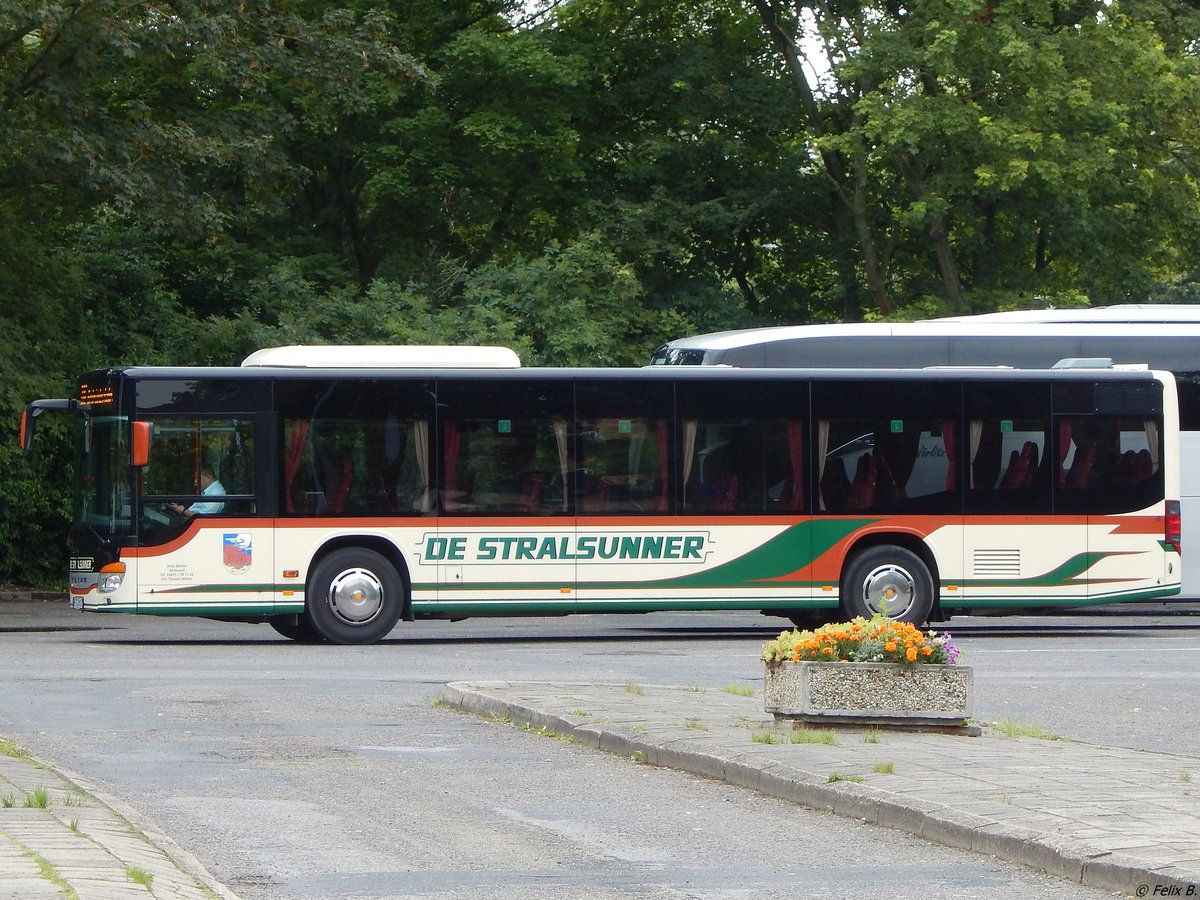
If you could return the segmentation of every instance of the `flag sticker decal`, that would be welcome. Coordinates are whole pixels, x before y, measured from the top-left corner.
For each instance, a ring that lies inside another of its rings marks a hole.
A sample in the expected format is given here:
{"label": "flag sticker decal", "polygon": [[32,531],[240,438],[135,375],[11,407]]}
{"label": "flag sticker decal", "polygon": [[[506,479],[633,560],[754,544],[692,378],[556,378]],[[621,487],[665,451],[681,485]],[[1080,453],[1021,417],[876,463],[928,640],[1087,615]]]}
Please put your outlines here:
{"label": "flag sticker decal", "polygon": [[229,572],[235,574],[243,572],[250,568],[252,561],[252,535],[248,533],[224,533],[223,538],[223,560],[225,569]]}

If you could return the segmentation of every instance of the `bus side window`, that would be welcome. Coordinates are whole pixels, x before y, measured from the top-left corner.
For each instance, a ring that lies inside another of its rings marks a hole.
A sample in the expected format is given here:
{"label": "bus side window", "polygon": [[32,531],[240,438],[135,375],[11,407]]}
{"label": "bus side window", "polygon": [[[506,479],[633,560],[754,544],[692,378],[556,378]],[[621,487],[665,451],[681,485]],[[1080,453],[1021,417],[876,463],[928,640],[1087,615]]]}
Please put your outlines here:
{"label": "bus side window", "polygon": [[579,450],[584,477],[579,480],[580,506],[587,512],[629,513],[667,512],[669,504],[669,420],[661,419],[603,417],[579,422]]}
{"label": "bus side window", "polygon": [[[143,496],[152,507],[186,508],[206,514],[247,514],[253,512],[254,437],[252,419],[198,418],[153,418],[154,440],[151,462],[143,472]],[[218,495],[229,499],[213,500]]]}
{"label": "bus side window", "polygon": [[1153,420],[1124,419],[1097,415],[1059,419],[1058,429],[1062,459],[1057,476],[1061,506],[1072,511],[1093,514],[1108,514],[1135,511],[1151,504],[1161,491],[1159,428]]}
{"label": "bus side window", "polygon": [[569,474],[569,440],[566,419],[547,416],[526,418],[493,417],[444,422],[442,436],[443,458],[442,509],[449,514],[501,513],[523,515],[560,515],[567,511],[565,487]]}
{"label": "bus side window", "polygon": [[932,419],[921,417],[879,420],[821,420],[818,424],[818,446],[827,447],[819,474],[822,507],[828,512],[903,511],[954,512],[960,508],[958,423],[956,418]]}
{"label": "bus side window", "polygon": [[669,383],[635,385],[621,380],[590,379],[576,382],[575,411],[575,478],[576,503],[581,513],[603,515],[644,515],[672,513],[679,498],[676,486],[681,467],[675,462],[676,443],[682,437],[674,428],[674,389]]}
{"label": "bus side window", "polygon": [[968,419],[966,427],[967,512],[989,512],[1016,513],[1027,511],[1048,512],[1050,507],[1052,475],[1047,422],[1035,419],[988,418],[984,419]]}
{"label": "bus side window", "polygon": [[712,422],[692,419],[682,421],[680,431],[682,445],[680,481],[683,493],[683,509],[688,512],[759,514],[766,512],[795,513],[804,511],[806,471],[803,422],[773,418],[762,421],[743,419],[726,419]]}
{"label": "bus side window", "polygon": [[509,383],[448,375],[437,383],[438,420],[433,456],[436,462],[434,483],[438,489],[438,509],[445,515],[553,516],[570,512],[567,487],[572,467],[570,416],[572,408],[572,386],[569,382],[535,379]]}

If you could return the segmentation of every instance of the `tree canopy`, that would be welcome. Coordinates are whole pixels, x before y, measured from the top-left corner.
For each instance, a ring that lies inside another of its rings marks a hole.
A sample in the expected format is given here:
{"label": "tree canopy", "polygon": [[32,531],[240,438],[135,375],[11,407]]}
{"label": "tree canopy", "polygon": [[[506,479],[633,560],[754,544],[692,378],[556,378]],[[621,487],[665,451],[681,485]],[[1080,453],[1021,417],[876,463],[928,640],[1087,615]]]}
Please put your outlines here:
{"label": "tree canopy", "polygon": [[913,5],[866,0],[295,0],[0,0],[0,312],[6,325],[0,344],[8,438],[0,446],[0,582],[60,578],[61,553],[24,551],[63,543],[66,437],[50,425],[39,455],[20,456],[12,429],[27,399],[65,395],[82,370],[126,363],[231,364],[262,345],[307,342],[493,342],[515,347],[527,364],[642,364],[653,346],[680,334],[751,325],[989,310],[1024,305],[1191,299],[1196,292],[1200,12],[1180,0],[930,0]]}

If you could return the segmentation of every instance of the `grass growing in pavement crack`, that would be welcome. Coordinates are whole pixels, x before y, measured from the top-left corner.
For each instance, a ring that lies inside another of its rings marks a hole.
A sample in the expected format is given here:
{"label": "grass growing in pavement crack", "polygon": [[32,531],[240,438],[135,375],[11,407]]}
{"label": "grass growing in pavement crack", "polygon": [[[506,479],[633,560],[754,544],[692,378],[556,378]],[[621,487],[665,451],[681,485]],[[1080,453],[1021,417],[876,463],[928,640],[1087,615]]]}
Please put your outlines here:
{"label": "grass growing in pavement crack", "polygon": [[824,744],[833,746],[839,743],[837,736],[831,729],[813,729],[806,727],[797,727],[790,733],[790,742],[794,744]]}
{"label": "grass growing in pavement crack", "polygon": [[144,887],[148,890],[152,890],[152,885],[154,878],[153,874],[147,872],[134,866],[127,866],[125,871],[128,878]]}
{"label": "grass growing in pavement crack", "polygon": [[49,793],[47,789],[43,787],[39,787],[25,797],[24,804],[24,808],[34,808],[47,809],[49,805]]}
{"label": "grass growing in pavement crack", "polygon": [[23,760],[28,758],[28,753],[13,741],[6,739],[0,739],[0,755]]}
{"label": "grass growing in pavement crack", "polygon": [[783,742],[783,738],[777,733],[770,731],[756,731],[751,734],[751,739],[753,742],[767,744],[777,744]]}
{"label": "grass growing in pavement crack", "polygon": [[831,773],[827,778],[827,783],[834,783],[844,781],[859,783],[863,782],[864,779],[860,776],[854,775],[843,775],[835,771]]}
{"label": "grass growing in pavement crack", "polygon": [[1026,737],[1043,740],[1058,741],[1069,741],[1070,739],[1052,733],[1037,725],[1020,725],[1008,720],[1001,722],[993,723],[992,727],[1001,732],[1007,738]]}

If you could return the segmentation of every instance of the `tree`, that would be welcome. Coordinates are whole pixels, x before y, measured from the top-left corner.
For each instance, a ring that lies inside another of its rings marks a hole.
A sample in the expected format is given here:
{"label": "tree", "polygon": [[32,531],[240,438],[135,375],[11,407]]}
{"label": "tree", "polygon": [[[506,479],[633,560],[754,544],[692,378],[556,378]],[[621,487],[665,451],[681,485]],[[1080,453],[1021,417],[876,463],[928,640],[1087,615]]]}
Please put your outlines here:
{"label": "tree", "polygon": [[[1177,215],[1192,222],[1196,205],[1191,149],[1181,139],[1196,110],[1194,68],[1184,35],[1196,35],[1194,18],[1163,15],[1159,4],[1060,3],[1053,0],[1024,0],[1009,4],[946,0],[909,7],[867,2],[831,5],[823,0],[752,0],[787,67],[834,196],[833,234],[839,234],[838,215],[853,220],[858,262],[876,309],[886,314],[894,307],[893,295],[912,297],[937,290],[954,310],[965,304],[964,290],[1069,291],[1085,286],[1111,296],[1116,285],[1093,280],[1098,268],[1118,275],[1126,285],[1145,285],[1162,259],[1163,247],[1175,243]],[[1128,269],[1094,265],[1098,259],[1120,260]],[[936,287],[922,272],[936,272]]]}
{"label": "tree", "polygon": [[356,106],[364,79],[396,84],[422,76],[414,62],[380,39],[383,17],[282,3],[229,4],[204,0],[122,3],[106,0],[31,3],[0,0],[0,265],[0,313],[6,324],[0,345],[6,415],[0,425],[0,581],[60,576],[62,535],[68,502],[66,423],[48,423],[41,429],[38,455],[24,458],[15,451],[16,412],[33,396],[66,396],[79,371],[122,362],[187,361],[194,321],[185,301],[198,297],[212,304],[213,291],[186,297],[187,279],[174,277],[173,265],[190,268],[196,249],[216,246],[235,226],[245,227],[281,205],[281,186],[303,174],[282,149],[277,137],[329,108]]}

